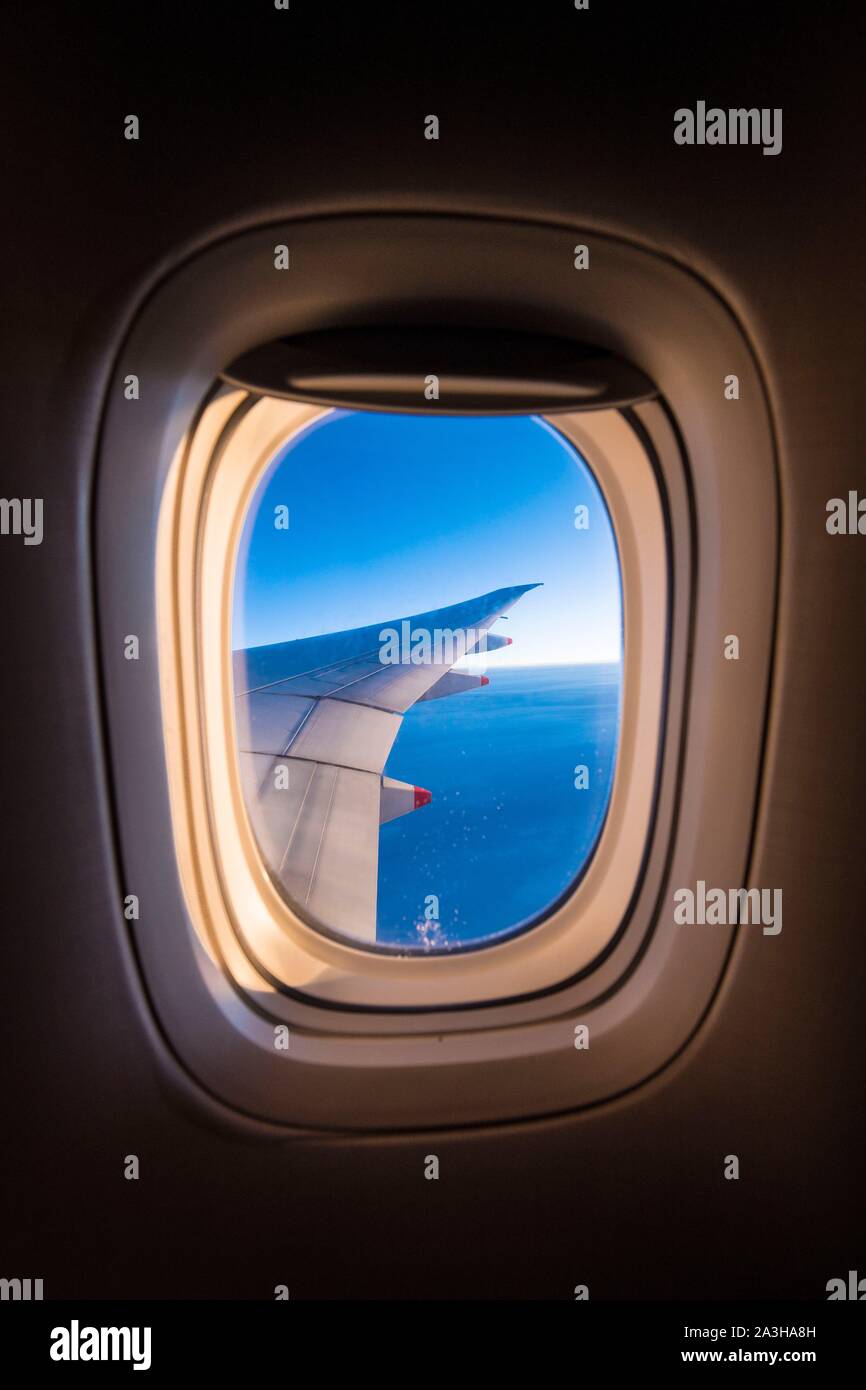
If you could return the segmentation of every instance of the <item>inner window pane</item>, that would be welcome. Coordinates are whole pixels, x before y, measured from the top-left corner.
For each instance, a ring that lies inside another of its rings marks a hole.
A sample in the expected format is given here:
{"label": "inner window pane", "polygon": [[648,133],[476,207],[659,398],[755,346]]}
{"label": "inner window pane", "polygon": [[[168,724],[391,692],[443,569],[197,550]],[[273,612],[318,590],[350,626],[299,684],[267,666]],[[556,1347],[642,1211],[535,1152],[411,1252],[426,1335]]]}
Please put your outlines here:
{"label": "inner window pane", "polygon": [[367,947],[430,953],[482,946],[539,921],[569,891],[590,860],[607,812],[617,752],[622,678],[622,596],[615,537],[604,499],[586,463],[551,423],[536,417],[456,417],[331,410],[293,440],[262,477],[246,516],[236,569],[233,630],[236,729],[246,805],[264,862],[289,904],[317,928]]}

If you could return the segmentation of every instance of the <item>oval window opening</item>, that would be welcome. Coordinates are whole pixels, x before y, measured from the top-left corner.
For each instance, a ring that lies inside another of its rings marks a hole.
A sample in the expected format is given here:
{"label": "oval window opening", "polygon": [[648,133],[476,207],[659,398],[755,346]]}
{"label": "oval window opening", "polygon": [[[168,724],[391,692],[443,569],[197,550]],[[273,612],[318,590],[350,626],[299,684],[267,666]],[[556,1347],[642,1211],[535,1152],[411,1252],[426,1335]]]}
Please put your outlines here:
{"label": "oval window opening", "polygon": [[541,417],[441,417],[332,410],[293,439],[261,477],[244,522],[234,585],[232,644],[238,758],[247,812],[264,864],[291,909],[320,931],[372,949],[435,953],[485,946],[539,922],[571,891],[593,855],[610,801],[619,734],[623,629],[620,570],[613,528],[600,488],[574,446]]}

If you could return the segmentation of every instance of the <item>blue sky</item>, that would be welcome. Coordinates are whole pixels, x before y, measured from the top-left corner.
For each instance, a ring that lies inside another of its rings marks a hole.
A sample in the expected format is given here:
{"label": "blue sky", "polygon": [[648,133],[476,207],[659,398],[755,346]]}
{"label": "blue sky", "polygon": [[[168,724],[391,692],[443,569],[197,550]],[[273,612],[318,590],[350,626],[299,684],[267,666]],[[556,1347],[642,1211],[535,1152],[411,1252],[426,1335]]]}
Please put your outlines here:
{"label": "blue sky", "polygon": [[[486,658],[488,667],[614,661],[621,655],[621,605],[618,562],[610,523],[597,486],[577,453],[555,430],[536,417],[442,417],[335,411],[319,420],[276,459],[257,490],[243,533],[235,589],[233,645],[236,649],[398,619],[512,585],[541,582],[544,587],[524,596],[495,630],[514,639],[513,646]],[[274,528],[274,508],[289,507],[289,530]],[[576,506],[589,508],[589,530],[574,529]]]}

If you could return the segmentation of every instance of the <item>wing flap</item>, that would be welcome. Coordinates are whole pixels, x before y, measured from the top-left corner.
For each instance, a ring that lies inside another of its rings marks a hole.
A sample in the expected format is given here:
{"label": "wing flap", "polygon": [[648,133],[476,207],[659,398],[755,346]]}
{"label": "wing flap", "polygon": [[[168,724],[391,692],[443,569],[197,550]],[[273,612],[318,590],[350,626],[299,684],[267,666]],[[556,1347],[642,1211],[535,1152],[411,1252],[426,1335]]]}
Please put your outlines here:
{"label": "wing flap", "polygon": [[400,715],[369,706],[328,697],[316,702],[314,708],[292,740],[290,751],[294,757],[343,766],[369,772],[381,773],[399,729],[401,719]]}
{"label": "wing flap", "polygon": [[251,826],[268,870],[298,905],[305,908],[321,921],[334,924],[358,939],[375,941],[380,777],[374,773],[287,757],[242,752],[240,759],[242,779]]}
{"label": "wing flap", "polygon": [[285,752],[297,732],[314,708],[314,699],[290,695],[279,695],[263,691],[237,697],[235,704],[238,746],[241,751],[279,754]]}

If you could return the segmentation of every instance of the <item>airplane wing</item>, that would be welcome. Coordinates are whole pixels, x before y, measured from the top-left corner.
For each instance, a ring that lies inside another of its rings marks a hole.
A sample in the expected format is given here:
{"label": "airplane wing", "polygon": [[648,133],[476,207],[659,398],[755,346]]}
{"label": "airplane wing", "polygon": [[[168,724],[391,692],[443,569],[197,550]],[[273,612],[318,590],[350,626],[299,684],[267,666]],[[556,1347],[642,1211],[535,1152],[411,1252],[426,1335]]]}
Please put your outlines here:
{"label": "airplane wing", "polygon": [[535,584],[501,589],[462,603],[382,624],[234,652],[235,716],[241,775],[247,809],[266,866],[291,899],[321,922],[357,939],[375,942],[379,825],[430,802],[431,792],[384,776],[384,769],[404,714],[416,701],[447,696],[488,684],[488,678],[451,670],[465,653],[504,646],[511,640],[487,633],[491,625]]}

